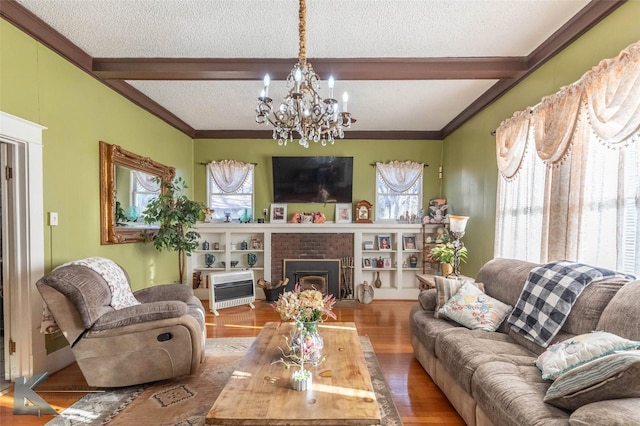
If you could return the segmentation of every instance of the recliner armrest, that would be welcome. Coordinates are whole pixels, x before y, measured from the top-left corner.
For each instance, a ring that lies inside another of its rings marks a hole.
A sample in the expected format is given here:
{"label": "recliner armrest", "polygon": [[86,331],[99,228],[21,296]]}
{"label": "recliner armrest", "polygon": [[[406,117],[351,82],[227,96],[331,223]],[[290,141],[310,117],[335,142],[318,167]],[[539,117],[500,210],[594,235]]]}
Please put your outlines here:
{"label": "recliner armrest", "polygon": [[93,331],[109,330],[130,325],[171,318],[175,318],[187,314],[188,310],[187,304],[181,301],[174,300],[170,301],[164,301],[145,303],[125,308],[104,314],[95,322],[91,329]]}
{"label": "recliner armrest", "polygon": [[180,284],[165,284],[163,285],[158,285],[142,289],[135,292],[134,293],[135,298],[142,303],[146,303],[162,301],[181,301],[186,303],[190,302],[193,295],[193,290],[188,285]]}

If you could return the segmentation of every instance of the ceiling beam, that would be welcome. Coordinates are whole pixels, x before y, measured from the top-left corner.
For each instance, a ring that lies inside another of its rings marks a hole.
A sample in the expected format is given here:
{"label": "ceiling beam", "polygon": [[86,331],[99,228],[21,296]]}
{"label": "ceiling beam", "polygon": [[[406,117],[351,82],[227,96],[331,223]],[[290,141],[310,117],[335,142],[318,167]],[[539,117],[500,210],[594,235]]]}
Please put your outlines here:
{"label": "ceiling beam", "polygon": [[[527,69],[526,58],[510,57],[474,57],[456,58],[308,58],[317,74],[324,76],[332,75],[341,81],[358,80],[440,80],[463,79],[495,79],[514,78]],[[102,79],[143,80],[247,80],[259,81],[268,73],[272,80],[285,80],[298,59],[238,58],[219,59],[209,58],[94,58],[92,71]]]}

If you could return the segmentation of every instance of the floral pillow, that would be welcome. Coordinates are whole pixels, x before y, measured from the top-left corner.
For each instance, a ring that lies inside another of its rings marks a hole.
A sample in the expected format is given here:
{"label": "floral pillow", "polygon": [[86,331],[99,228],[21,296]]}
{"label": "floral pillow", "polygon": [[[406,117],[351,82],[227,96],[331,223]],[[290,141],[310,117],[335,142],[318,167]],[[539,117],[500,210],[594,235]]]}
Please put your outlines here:
{"label": "floral pillow", "polygon": [[484,293],[484,285],[481,283],[472,283],[471,281],[455,279],[451,279],[440,276],[436,276],[434,277],[436,292],[437,290],[436,305],[434,312],[434,316],[439,319],[440,317],[439,311],[452,296],[456,294],[465,283],[469,283],[479,288]]}
{"label": "floral pillow", "polygon": [[454,296],[439,310],[439,315],[443,315],[464,326],[470,329],[479,329],[487,331],[495,331],[500,325],[511,311],[512,307],[483,293],[479,288],[466,281]]}
{"label": "floral pillow", "polygon": [[640,342],[629,340],[608,332],[602,331],[593,331],[595,332],[580,335],[570,338],[562,342],[552,345],[536,359],[535,364],[542,372],[542,378],[545,380],[549,379],[554,380],[564,373],[576,367],[619,350],[637,349],[640,348]]}

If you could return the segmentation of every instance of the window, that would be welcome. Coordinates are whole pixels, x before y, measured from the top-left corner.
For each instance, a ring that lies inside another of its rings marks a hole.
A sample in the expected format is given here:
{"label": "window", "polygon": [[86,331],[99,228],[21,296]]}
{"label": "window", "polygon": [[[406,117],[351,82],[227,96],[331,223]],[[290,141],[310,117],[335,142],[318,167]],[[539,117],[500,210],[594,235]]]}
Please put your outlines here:
{"label": "window", "polygon": [[419,163],[394,161],[386,164],[376,163],[376,201],[375,205],[376,213],[375,217],[376,221],[397,220],[401,216],[419,214],[422,207],[422,181],[424,165]]}
{"label": "window", "polygon": [[254,191],[254,165],[242,163],[231,160],[226,160],[219,162],[213,162],[208,165],[207,170],[207,182],[208,204],[209,208],[215,210],[213,214],[213,219],[225,219],[225,214],[229,214],[232,219],[240,219],[244,220],[253,219]]}
{"label": "window", "polygon": [[509,257],[541,263],[565,259],[602,267],[633,275],[640,275],[640,123],[637,112],[640,105],[640,49],[626,49],[618,58],[604,60],[577,82],[542,100],[538,105],[517,113],[500,125],[496,131],[499,177],[497,203],[495,257]]}
{"label": "window", "polygon": [[130,192],[131,196],[130,205],[137,207],[139,211],[141,215],[146,208],[147,204],[154,198],[160,194],[160,181],[158,176],[152,175],[143,172],[131,170],[131,188]]}

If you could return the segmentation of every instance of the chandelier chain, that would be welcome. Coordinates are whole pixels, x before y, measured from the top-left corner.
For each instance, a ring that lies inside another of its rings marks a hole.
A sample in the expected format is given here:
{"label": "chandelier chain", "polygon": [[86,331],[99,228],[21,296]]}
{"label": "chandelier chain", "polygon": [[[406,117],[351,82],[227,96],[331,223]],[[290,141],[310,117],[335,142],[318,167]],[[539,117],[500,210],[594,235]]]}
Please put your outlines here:
{"label": "chandelier chain", "polygon": [[306,63],[306,0],[300,0],[299,13],[299,62],[302,64]]}
{"label": "chandelier chain", "polygon": [[326,146],[328,143],[333,144],[336,138],[344,139],[344,129],[348,129],[356,121],[347,110],[348,95],[344,92],[342,109],[333,95],[334,83],[333,77],[329,77],[329,97],[324,99],[319,94],[319,78],[306,58],[306,0],[299,0],[299,54],[298,61],[286,79],[287,86],[289,90],[278,107],[274,109],[269,93],[270,78],[268,74],[264,77],[264,89],[258,100],[256,108],[256,123],[273,126],[273,139],[277,139],[280,146],[293,141],[294,133],[299,135],[299,144],[308,149],[310,141]]}

